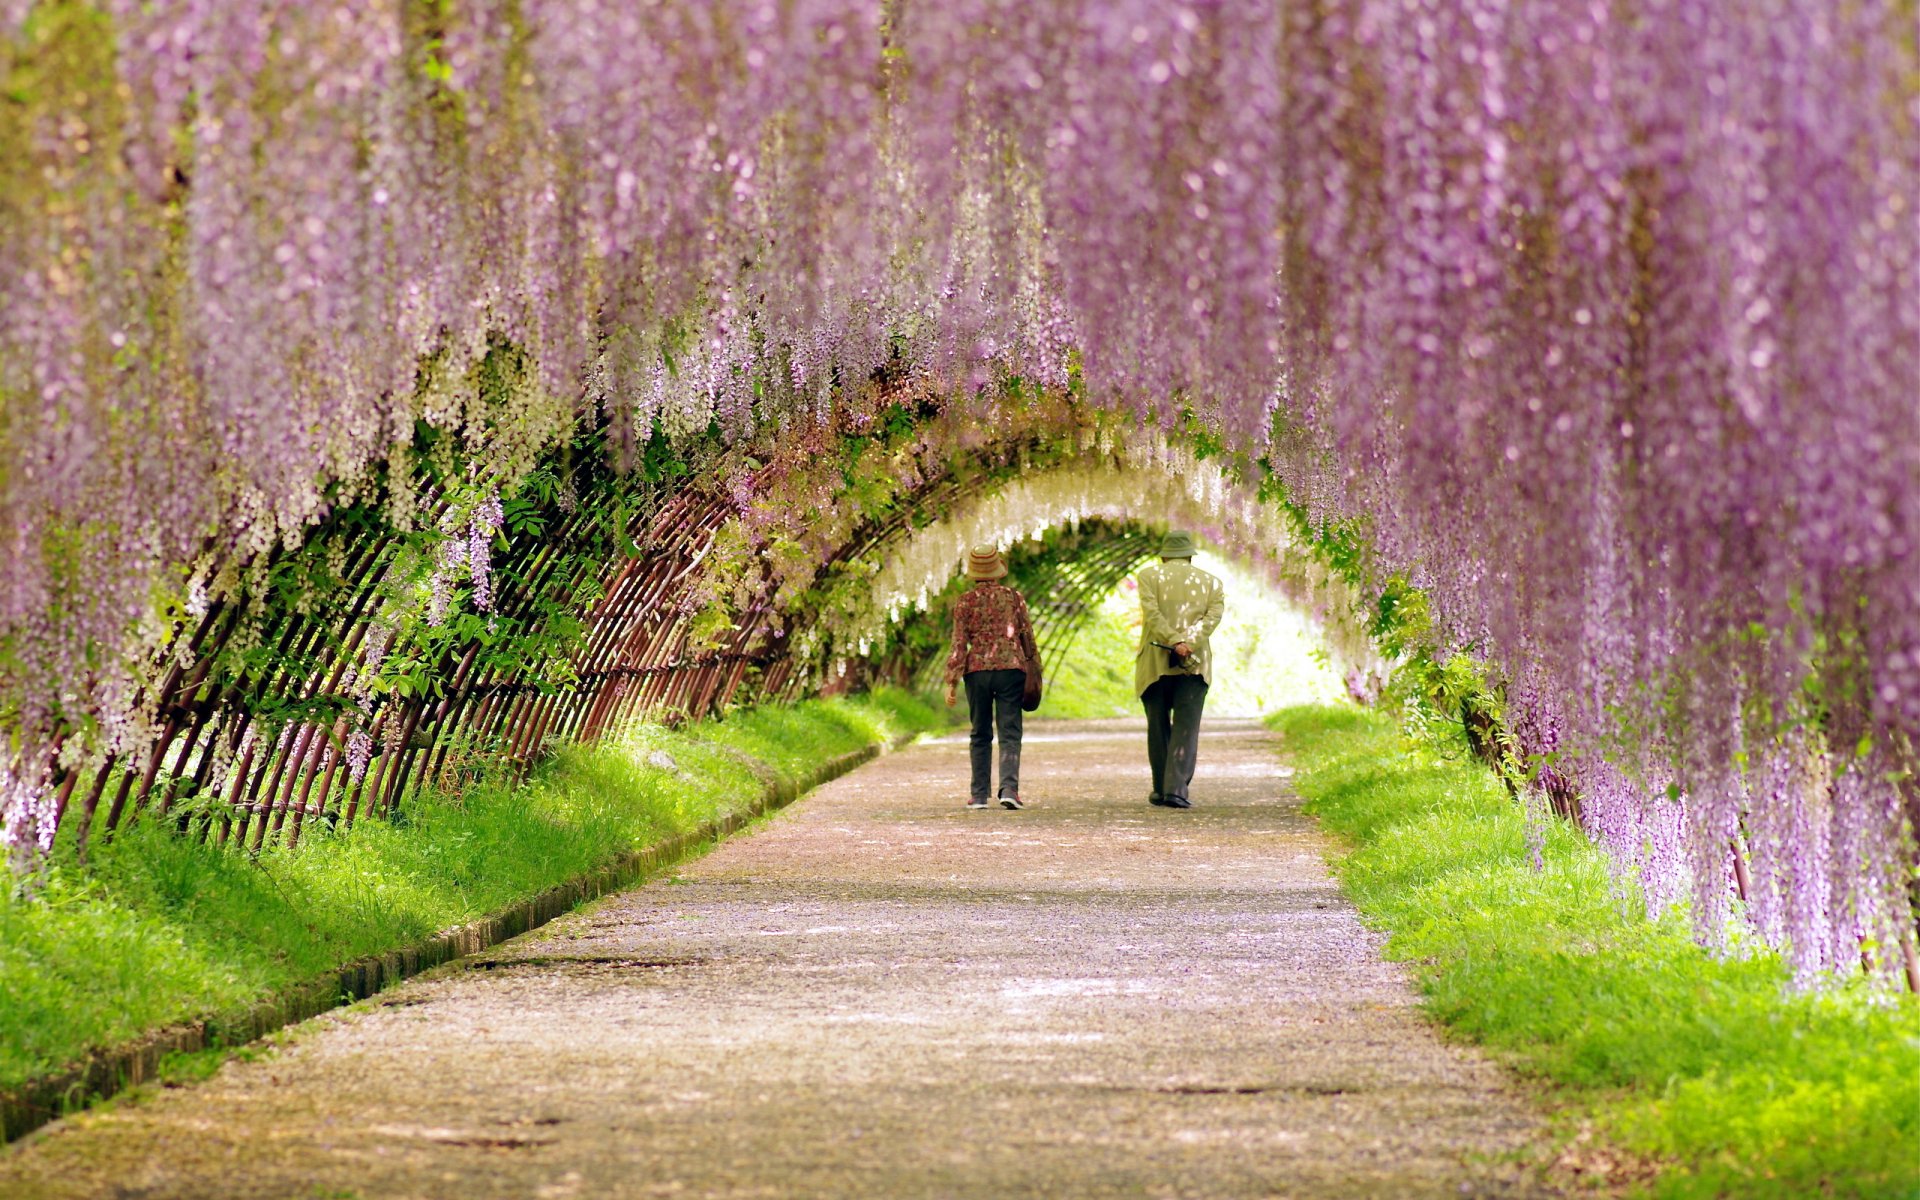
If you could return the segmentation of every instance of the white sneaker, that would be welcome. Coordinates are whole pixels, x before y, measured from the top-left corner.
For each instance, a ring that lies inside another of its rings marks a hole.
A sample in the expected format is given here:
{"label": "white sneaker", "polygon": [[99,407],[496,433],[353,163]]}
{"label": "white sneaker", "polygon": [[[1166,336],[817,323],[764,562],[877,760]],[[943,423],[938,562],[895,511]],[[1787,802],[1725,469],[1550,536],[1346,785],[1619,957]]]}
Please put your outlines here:
{"label": "white sneaker", "polygon": [[1024,807],[1023,803],[1016,797],[1007,796],[1001,797],[999,802],[1002,807],[1009,810],[1018,810]]}

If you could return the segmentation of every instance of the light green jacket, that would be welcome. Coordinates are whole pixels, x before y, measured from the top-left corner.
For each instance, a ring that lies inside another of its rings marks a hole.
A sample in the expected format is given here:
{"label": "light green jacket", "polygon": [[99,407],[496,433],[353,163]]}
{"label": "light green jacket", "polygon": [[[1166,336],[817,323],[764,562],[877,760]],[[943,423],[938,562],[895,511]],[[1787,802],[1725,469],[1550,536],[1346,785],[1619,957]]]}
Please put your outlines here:
{"label": "light green jacket", "polygon": [[[1211,637],[1224,615],[1224,589],[1219,579],[1180,558],[1146,567],[1137,576],[1138,592],[1142,607],[1142,636],[1136,659],[1136,693],[1142,693],[1164,674],[1196,674],[1211,682]],[[1176,671],[1169,666],[1169,652],[1153,644],[1175,645],[1185,641],[1196,651],[1187,668]]]}

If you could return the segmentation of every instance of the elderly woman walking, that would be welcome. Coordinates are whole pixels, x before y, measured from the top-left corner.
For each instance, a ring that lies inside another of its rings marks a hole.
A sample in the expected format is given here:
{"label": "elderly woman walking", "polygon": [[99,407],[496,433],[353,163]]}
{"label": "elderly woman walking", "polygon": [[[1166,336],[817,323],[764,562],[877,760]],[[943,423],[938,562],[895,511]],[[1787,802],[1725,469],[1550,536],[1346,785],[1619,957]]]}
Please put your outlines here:
{"label": "elderly woman walking", "polygon": [[1018,793],[1023,717],[1022,703],[1029,671],[1039,660],[1027,604],[1019,592],[999,582],[1008,570],[995,546],[979,545],[969,551],[965,573],[974,583],[954,604],[952,650],[946,666],[946,701],[953,705],[958,681],[964,678],[971,721],[971,790],[967,808],[982,809],[989,807],[992,748],[996,732],[1000,743],[1000,804],[1009,810],[1024,807]]}

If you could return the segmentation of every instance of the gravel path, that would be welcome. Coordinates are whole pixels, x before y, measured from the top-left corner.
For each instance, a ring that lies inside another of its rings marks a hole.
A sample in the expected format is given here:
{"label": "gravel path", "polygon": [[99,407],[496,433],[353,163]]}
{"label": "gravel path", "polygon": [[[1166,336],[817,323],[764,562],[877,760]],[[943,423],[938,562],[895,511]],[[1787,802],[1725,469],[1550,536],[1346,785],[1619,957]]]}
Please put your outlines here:
{"label": "gravel path", "polygon": [[1541,1119],[1494,1066],[1472,1051],[1442,1043],[1416,1014],[1408,985],[1336,890],[1322,859],[1327,842],[1298,810],[1272,737],[1251,721],[1208,723],[1190,813],[1149,808],[1140,722],[1030,725],[1025,812],[964,811],[966,746],[959,737],[918,745],[859,769],[669,879],[612,897],[473,961],[422,977],[363,1006],[308,1023],[283,1049],[225,1066],[212,1080],[62,1122],[0,1156],[0,1197],[327,1197],[1441,1197],[1553,1195],[1512,1159],[1538,1141]]}

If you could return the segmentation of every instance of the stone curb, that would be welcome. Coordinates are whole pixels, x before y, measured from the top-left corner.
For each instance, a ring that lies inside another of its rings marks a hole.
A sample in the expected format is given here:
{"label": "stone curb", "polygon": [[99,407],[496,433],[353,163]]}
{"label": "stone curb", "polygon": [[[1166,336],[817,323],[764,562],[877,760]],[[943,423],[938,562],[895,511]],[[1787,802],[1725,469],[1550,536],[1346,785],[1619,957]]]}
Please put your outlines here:
{"label": "stone curb", "polygon": [[762,796],[696,829],[620,857],[605,866],[551,888],[495,914],[442,932],[415,945],[357,960],[279,992],[250,1007],[212,1015],[157,1030],[125,1043],[97,1051],[76,1065],[0,1093],[0,1144],[12,1141],[56,1119],[156,1077],[166,1055],[245,1045],[277,1030],[369,996],[424,971],[479,952],[541,926],[591,900],[632,885],[739,831],[757,818],[788,805],[806,792],[915,739],[907,734],[837,756],[798,780],[789,780],[746,753],[736,755],[762,779]]}

